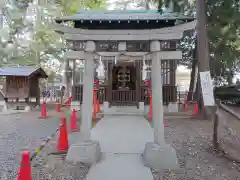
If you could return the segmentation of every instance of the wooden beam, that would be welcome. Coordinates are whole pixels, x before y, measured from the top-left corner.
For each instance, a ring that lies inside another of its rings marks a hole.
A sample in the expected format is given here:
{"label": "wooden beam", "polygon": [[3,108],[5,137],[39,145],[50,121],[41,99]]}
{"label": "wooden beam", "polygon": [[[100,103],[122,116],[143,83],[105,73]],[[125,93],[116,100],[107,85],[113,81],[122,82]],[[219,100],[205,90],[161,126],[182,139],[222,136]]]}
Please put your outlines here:
{"label": "wooden beam", "polygon": [[[95,58],[93,59],[97,59],[101,58],[99,56],[105,57],[103,58],[111,60],[116,56],[118,59],[119,60],[143,60],[143,56],[145,56],[145,60],[151,60],[151,53],[147,52],[107,52],[95,52]],[[180,51],[160,51],[160,59],[163,60],[177,60],[182,58],[182,52]],[[65,56],[68,60],[85,59],[83,51],[67,51],[66,53],[65,51]]]}
{"label": "wooden beam", "polygon": [[82,51],[66,51],[65,54],[64,53],[66,59],[71,60],[73,60],[80,59],[78,60],[85,59],[84,56],[84,52]]}
{"label": "wooden beam", "polygon": [[68,33],[64,34],[64,36],[67,40],[76,41],[111,41],[128,41],[141,40],[145,41],[152,40],[177,40],[181,39],[183,35],[183,30],[182,32],[178,32],[162,34],[155,34],[151,33],[145,34],[137,33],[139,34],[131,34],[129,33],[128,35],[124,34],[115,35],[108,33],[110,34],[96,34],[98,33],[92,34],[74,34]]}

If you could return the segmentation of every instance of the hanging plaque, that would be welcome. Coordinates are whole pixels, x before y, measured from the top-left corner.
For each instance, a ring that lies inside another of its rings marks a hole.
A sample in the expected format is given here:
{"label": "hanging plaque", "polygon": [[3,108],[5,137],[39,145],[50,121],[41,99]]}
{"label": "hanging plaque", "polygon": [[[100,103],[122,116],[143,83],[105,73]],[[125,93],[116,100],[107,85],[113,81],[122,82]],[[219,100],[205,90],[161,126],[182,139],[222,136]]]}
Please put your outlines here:
{"label": "hanging plaque", "polygon": [[161,50],[164,51],[174,51],[180,48],[178,46],[178,41],[176,40],[169,40],[167,41],[160,41]]}
{"label": "hanging plaque", "polygon": [[149,52],[150,50],[150,45],[149,41],[128,41],[127,43],[126,41],[127,51],[128,52]]}
{"label": "hanging plaque", "polygon": [[85,49],[86,43],[83,41],[74,41],[68,40],[67,43],[67,48],[71,50],[80,51],[84,51]]}
{"label": "hanging plaque", "polygon": [[118,42],[116,41],[97,41],[96,44],[96,51],[101,52],[118,52]]}
{"label": "hanging plaque", "polygon": [[74,41],[74,50],[79,51],[84,51],[86,46],[86,42],[82,41]]}

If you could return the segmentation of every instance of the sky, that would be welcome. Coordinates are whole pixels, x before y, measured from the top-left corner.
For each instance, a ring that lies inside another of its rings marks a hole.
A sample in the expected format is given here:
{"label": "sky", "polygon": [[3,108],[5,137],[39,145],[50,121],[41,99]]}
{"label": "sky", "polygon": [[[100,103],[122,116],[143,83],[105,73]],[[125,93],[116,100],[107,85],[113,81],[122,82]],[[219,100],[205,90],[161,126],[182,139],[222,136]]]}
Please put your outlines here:
{"label": "sky", "polygon": [[[119,0],[108,0],[108,10],[112,10],[115,9],[118,3],[117,2],[121,1]],[[129,4],[128,8],[131,9],[135,8],[134,7],[134,4],[133,6],[134,3],[129,3]],[[128,0],[122,0],[123,2]],[[135,0],[131,0],[133,1]]]}
{"label": "sky", "polygon": [[[128,3],[127,9],[142,9],[138,7],[137,8],[137,4],[133,2],[137,2],[135,1],[140,2],[144,0],[108,0],[108,5],[109,3],[108,8],[110,10],[114,10],[112,9],[124,7],[120,2],[129,2],[129,1],[133,3]],[[150,6],[151,8],[154,8],[153,6],[151,7],[151,4]]]}

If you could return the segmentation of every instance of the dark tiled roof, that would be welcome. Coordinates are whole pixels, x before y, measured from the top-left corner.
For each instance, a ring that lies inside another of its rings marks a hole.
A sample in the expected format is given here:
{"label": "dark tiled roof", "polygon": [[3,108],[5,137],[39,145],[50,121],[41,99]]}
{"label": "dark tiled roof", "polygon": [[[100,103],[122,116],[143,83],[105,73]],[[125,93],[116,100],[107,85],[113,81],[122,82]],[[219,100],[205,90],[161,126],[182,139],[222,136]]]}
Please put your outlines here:
{"label": "dark tiled roof", "polygon": [[25,66],[21,66],[19,67],[4,67],[0,68],[0,76],[29,76],[36,73],[36,74],[40,74],[40,77],[45,78],[47,78],[48,77],[43,69],[38,67],[28,66],[30,67]]}
{"label": "dark tiled roof", "polygon": [[56,21],[61,21],[61,20],[65,21],[84,20],[96,20],[96,21],[100,20],[104,21],[109,20],[159,20],[194,20],[194,18],[189,16],[182,15],[177,13],[160,13],[156,10],[100,10],[102,11],[96,10],[80,10],[77,14],[70,16],[60,17],[56,18]]}

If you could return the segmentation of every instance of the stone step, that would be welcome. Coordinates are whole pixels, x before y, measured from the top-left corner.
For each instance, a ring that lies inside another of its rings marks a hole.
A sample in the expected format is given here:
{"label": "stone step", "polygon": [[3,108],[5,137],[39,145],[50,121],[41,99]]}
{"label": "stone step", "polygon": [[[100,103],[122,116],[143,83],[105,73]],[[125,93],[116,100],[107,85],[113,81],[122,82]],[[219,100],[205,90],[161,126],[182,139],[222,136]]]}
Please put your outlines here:
{"label": "stone step", "polygon": [[106,115],[119,115],[134,116],[142,116],[146,113],[140,112],[108,112],[106,113],[106,112],[101,114]]}
{"label": "stone step", "polygon": [[[134,110],[110,110],[106,112],[102,113],[105,114],[125,114],[123,113],[130,114],[147,114],[147,113],[137,109],[136,110],[132,111]],[[189,116],[193,116],[192,112],[164,112],[164,116],[179,116],[177,117],[182,116],[184,117]]]}
{"label": "stone step", "polygon": [[[127,107],[128,106],[124,107],[113,106],[109,108],[108,107],[107,111],[102,113],[102,114],[109,115],[138,115],[142,116],[143,115],[147,115],[149,110],[149,109],[146,108],[145,111],[138,109],[136,109],[138,108],[133,106]],[[164,118],[168,119],[185,118],[189,118],[193,117],[193,116],[192,112],[170,112],[164,111]]]}
{"label": "stone step", "polygon": [[113,115],[143,115],[144,113],[145,112],[139,109],[136,108],[138,107],[123,107],[111,106],[113,107],[106,109],[108,110],[104,112],[104,114]]}
{"label": "stone step", "polygon": [[181,119],[191,119],[195,117],[193,116],[164,116],[164,119],[167,120]]}
{"label": "stone step", "polygon": [[164,112],[164,115],[167,116],[191,116],[194,114],[191,112]]}

